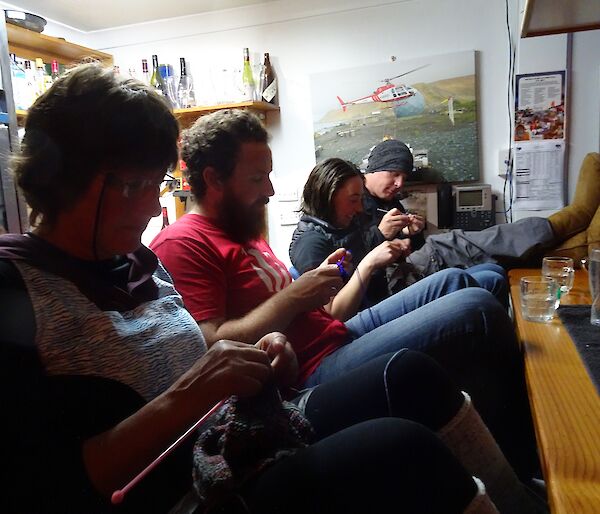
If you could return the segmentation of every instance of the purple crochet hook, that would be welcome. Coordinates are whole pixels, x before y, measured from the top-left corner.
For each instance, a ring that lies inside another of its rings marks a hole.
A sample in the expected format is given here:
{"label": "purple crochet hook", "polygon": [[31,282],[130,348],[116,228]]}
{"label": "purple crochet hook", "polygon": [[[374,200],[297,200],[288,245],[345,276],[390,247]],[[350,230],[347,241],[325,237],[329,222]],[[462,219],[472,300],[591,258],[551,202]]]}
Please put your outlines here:
{"label": "purple crochet hook", "polygon": [[341,278],[345,281],[349,280],[349,275],[343,266],[343,263],[345,259],[345,254],[341,259],[336,262],[336,267],[337,265]]}

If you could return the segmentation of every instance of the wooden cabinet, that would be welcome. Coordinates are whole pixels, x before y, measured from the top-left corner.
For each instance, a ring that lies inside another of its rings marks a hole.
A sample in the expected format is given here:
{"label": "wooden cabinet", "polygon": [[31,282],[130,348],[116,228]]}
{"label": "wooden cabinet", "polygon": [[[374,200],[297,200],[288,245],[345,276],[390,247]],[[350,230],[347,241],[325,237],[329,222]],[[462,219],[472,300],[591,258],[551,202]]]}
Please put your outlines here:
{"label": "wooden cabinet", "polygon": [[112,65],[113,61],[112,55],[69,42],[62,38],[53,37],[39,33],[11,24],[7,24],[8,43],[10,52],[15,54],[19,57],[32,60],[36,58],[42,58],[45,62],[49,62],[53,59],[57,59],[59,63],[69,65],[87,58],[96,59],[108,65]]}
{"label": "wooden cabinet", "polygon": [[[6,24],[9,52],[16,54],[18,57],[31,60],[41,57],[45,63],[50,62],[56,58],[60,64],[69,65],[89,59],[96,59],[109,66],[113,64],[113,56],[107,53],[92,49],[69,42],[64,39],[42,34],[11,24]],[[22,123],[27,111],[17,110],[17,118],[20,125]]]}
{"label": "wooden cabinet", "polygon": [[527,37],[562,33],[596,29],[600,28],[600,2],[596,0],[526,0],[521,30],[521,37]]}

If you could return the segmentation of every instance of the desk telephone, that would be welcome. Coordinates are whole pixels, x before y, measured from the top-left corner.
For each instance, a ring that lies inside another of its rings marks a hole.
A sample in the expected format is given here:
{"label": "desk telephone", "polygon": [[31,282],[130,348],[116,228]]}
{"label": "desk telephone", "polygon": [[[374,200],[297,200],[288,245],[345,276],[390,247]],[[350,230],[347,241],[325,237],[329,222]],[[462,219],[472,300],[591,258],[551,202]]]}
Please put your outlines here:
{"label": "desk telephone", "polygon": [[441,184],[438,193],[438,228],[454,228],[466,230],[481,230],[495,225],[495,204],[490,185],[486,184],[468,185],[459,185]]}

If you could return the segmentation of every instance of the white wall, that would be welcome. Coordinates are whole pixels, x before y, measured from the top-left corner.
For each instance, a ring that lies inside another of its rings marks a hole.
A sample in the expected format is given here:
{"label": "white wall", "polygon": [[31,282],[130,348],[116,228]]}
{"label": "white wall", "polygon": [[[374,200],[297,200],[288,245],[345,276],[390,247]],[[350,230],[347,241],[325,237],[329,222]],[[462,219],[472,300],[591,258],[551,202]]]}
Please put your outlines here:
{"label": "white wall", "polygon": [[[477,50],[477,65],[479,77],[480,137],[482,181],[491,183],[495,190],[502,191],[502,179],[498,177],[498,151],[508,146],[508,117],[505,97],[508,67],[504,1],[464,0],[447,1],[425,0],[388,2],[332,0],[326,7],[318,0],[308,0],[302,4],[288,0],[273,3],[89,34],[89,45],[114,54],[116,63],[125,69],[152,53],[158,53],[161,61],[177,63],[179,56],[187,56],[196,79],[208,67],[239,62],[242,48],[248,45],[256,58],[263,51],[270,51],[280,83],[281,115],[269,116],[274,162],[273,176],[276,190],[282,182],[300,189],[315,161],[313,146],[309,75],[315,73],[388,61],[394,54],[399,60],[466,50]],[[293,227],[279,227],[279,204],[274,198],[269,208],[270,241],[277,255],[287,261],[287,248]],[[515,6],[510,15],[516,20]]]}
{"label": "white wall", "polygon": [[577,176],[581,162],[587,153],[600,151],[600,30],[573,33],[573,51],[571,85],[571,105],[569,159],[569,199],[573,198]]}
{"label": "white wall", "polygon": [[[330,0],[325,6],[321,0],[282,1],[84,34],[72,33],[65,37],[112,54],[123,70],[156,52],[162,62],[178,63],[179,57],[185,56],[197,83],[206,80],[206,70],[240,65],[242,47],[248,46],[255,61],[265,51],[269,51],[279,80],[281,113],[269,115],[274,163],[273,177],[276,189],[301,188],[315,161],[313,145],[309,75],[315,73],[388,61],[393,54],[400,60],[467,50],[477,50],[481,182],[491,183],[495,192],[502,193],[503,181],[498,175],[498,152],[509,145],[509,119],[507,103],[508,41],[504,0],[403,0],[387,2],[383,0]],[[581,159],[589,151],[598,151],[600,142],[600,54],[600,30],[573,34],[572,107],[570,113],[571,138],[569,164],[570,196],[573,190]],[[517,72],[563,70],[566,63],[566,36],[550,36],[520,40]],[[279,203],[274,197],[269,207],[270,242],[278,256],[287,262],[287,249],[293,227],[279,227]],[[519,0],[509,0],[509,7],[513,36],[518,43]]]}

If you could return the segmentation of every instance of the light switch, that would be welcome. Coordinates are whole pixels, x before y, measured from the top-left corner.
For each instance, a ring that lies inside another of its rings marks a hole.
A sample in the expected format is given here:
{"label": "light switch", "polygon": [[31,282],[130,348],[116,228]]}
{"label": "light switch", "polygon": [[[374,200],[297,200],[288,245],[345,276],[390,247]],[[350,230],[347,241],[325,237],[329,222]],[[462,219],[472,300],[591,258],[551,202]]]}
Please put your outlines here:
{"label": "light switch", "polygon": [[291,225],[296,225],[298,222],[300,217],[300,213],[294,210],[287,210],[287,209],[280,212],[280,225],[284,226]]}
{"label": "light switch", "polygon": [[290,188],[280,187],[276,194],[277,201],[282,202],[294,202],[298,201],[298,190],[295,188]]}

